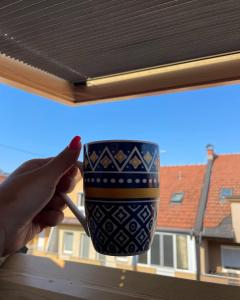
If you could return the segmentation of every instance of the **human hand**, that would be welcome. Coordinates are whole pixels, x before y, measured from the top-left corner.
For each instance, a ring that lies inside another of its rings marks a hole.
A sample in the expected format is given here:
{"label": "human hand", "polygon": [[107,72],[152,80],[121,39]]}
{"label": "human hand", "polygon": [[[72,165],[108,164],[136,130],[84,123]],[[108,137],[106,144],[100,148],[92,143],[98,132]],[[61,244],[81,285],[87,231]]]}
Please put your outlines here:
{"label": "human hand", "polygon": [[67,148],[57,156],[53,158],[31,160],[26,162],[13,172],[0,186],[0,257],[13,253],[20,249],[36,235],[41,232],[45,227],[58,225],[64,218],[63,210],[65,207],[64,194],[70,192],[74,187],[80,175],[78,167],[76,165],[81,149],[80,137],[75,137]]}

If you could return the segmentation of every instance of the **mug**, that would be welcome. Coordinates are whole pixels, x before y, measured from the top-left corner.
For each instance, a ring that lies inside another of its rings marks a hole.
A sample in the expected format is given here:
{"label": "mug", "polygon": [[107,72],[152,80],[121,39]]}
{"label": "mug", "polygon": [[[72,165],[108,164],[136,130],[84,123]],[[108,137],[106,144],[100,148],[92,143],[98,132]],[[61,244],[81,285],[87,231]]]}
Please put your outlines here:
{"label": "mug", "polygon": [[160,192],[159,191],[159,152],[158,145],[154,143],[143,141],[115,140],[90,142],[84,146],[83,177],[84,183],[85,205],[86,218],[82,216],[80,220],[85,230],[91,238],[96,251],[102,254],[116,256],[128,256],[137,255],[145,252],[150,248],[153,238],[155,230]]}

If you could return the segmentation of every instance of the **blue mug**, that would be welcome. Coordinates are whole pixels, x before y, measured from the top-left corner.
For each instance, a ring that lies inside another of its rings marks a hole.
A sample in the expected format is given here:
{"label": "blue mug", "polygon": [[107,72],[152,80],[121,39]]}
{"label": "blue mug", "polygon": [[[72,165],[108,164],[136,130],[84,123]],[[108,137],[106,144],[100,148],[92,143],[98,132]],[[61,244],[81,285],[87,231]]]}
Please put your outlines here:
{"label": "blue mug", "polygon": [[84,159],[83,163],[85,206],[86,217],[84,226],[87,230],[92,240],[95,250],[102,254],[116,256],[128,256],[137,255],[145,252],[150,248],[153,238],[156,224],[159,198],[159,149],[157,144],[143,141],[113,140],[92,142],[84,145]]}

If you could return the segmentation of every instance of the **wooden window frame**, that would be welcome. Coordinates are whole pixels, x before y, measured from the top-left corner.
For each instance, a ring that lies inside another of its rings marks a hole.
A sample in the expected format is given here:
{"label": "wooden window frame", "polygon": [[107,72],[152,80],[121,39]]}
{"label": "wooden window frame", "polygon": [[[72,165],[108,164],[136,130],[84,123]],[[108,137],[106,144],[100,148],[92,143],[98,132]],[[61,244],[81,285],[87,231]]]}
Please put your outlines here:
{"label": "wooden window frame", "polygon": [[77,263],[68,261],[60,264],[49,258],[43,257],[35,257],[30,255],[20,254],[15,254],[7,259],[0,270],[0,295],[2,299],[16,299],[16,295],[23,298],[27,295],[29,299],[70,300],[76,299],[80,300],[87,299],[91,300],[100,299],[110,300],[111,299],[119,300],[150,299],[159,299],[170,300],[168,299],[183,300],[202,299],[207,300],[218,299],[235,300],[239,299],[239,286],[226,285],[228,281],[224,284],[206,282],[202,282],[138,272]]}
{"label": "wooden window frame", "polygon": [[170,65],[158,66],[154,68],[141,70],[123,74],[117,74],[106,77],[88,80],[85,85],[73,85],[67,81],[21,62],[0,54],[0,82],[6,83],[22,89],[26,91],[70,105],[77,105],[102,102],[139,97],[150,95],[176,92],[228,84],[235,84],[240,83],[240,53],[231,53],[214,57],[201,58],[193,61],[187,61]]}

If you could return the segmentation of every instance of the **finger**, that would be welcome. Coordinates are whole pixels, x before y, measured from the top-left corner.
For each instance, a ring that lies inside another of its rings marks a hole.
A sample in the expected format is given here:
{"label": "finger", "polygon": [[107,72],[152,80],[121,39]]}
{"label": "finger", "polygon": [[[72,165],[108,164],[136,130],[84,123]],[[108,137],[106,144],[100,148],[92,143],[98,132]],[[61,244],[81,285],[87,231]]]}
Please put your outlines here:
{"label": "finger", "polygon": [[78,167],[75,165],[73,166],[72,166],[70,170],[65,173],[64,176],[70,177],[73,178],[77,175],[78,171]]}
{"label": "finger", "polygon": [[21,165],[12,173],[11,172],[11,176],[13,175],[17,175],[30,171],[32,171],[37,168],[41,167],[47,163],[52,159],[50,156],[49,158],[39,159],[33,159],[25,162]]}
{"label": "finger", "polygon": [[64,215],[62,211],[56,210],[46,210],[48,211],[43,211],[41,212],[35,217],[34,222],[39,224],[40,228],[48,227],[52,227],[57,225],[61,223],[64,218]]}
{"label": "finger", "polygon": [[48,204],[45,206],[43,210],[57,210],[61,211],[65,209],[66,208],[66,204],[63,198],[60,194],[55,194]]}
{"label": "finger", "polygon": [[57,192],[64,193],[69,193],[74,190],[75,186],[76,186],[76,182],[75,179],[67,177],[65,177],[61,179],[56,189]]}
{"label": "finger", "polygon": [[75,164],[79,156],[81,148],[80,137],[78,137],[78,136],[73,139],[68,147],[58,155],[49,161],[46,165],[42,167],[42,174],[45,179],[49,181],[50,178],[52,178],[56,184],[57,183],[63,175]]}
{"label": "finger", "polygon": [[70,171],[65,174],[60,180],[57,186],[56,190],[61,193],[70,193],[75,188],[76,184],[80,179],[81,178],[80,173],[80,172],[76,166],[73,166]]}

